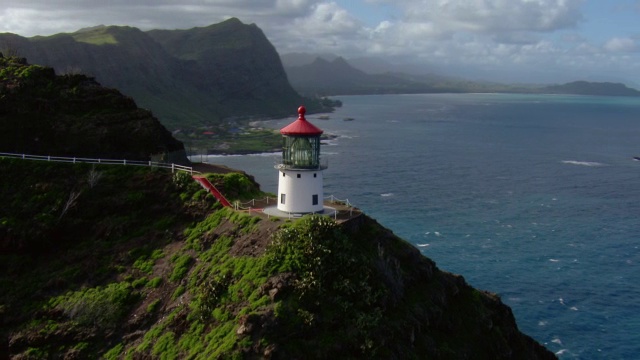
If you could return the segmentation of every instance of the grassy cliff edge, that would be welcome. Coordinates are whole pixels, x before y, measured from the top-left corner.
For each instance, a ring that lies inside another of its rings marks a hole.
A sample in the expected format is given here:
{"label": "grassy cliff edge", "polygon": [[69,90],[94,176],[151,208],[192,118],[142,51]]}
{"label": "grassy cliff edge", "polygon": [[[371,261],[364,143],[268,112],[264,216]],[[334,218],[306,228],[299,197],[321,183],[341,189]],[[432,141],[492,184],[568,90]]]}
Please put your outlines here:
{"label": "grassy cliff edge", "polygon": [[[293,221],[255,216],[221,207],[185,173],[173,174],[162,169],[41,163],[0,158],[0,201],[5,204],[0,211],[0,314],[0,352],[15,358],[199,359],[222,358],[385,358],[389,359],[434,358],[550,359],[556,356],[519,331],[510,309],[495,295],[469,287],[461,276],[445,273],[411,245],[363,214],[339,224],[326,217],[312,216]],[[264,196],[257,185],[241,173],[207,175],[232,200]]]}

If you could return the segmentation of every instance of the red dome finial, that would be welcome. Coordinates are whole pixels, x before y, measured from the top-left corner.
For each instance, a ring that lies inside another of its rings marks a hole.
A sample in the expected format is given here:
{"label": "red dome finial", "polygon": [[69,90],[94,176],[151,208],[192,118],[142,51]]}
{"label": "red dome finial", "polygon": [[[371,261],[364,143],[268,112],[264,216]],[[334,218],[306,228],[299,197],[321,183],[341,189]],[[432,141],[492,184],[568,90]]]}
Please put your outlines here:
{"label": "red dome finial", "polygon": [[299,119],[305,119],[304,116],[306,112],[306,108],[302,105],[298,108]]}

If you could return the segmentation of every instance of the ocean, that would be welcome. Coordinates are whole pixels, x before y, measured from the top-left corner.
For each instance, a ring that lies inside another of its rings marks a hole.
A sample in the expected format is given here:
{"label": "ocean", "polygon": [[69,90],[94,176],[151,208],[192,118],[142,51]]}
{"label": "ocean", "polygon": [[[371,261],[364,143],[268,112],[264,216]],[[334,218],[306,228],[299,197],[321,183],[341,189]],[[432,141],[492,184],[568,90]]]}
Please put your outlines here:
{"label": "ocean", "polygon": [[[444,270],[462,275],[472,286],[499,294],[504,302],[512,308],[520,330],[538,340],[562,359],[640,359],[640,163],[632,158],[640,155],[640,98],[549,95],[477,94],[423,94],[419,95],[338,96],[344,105],[324,120],[313,114],[306,118],[328,133],[338,136],[322,145],[322,156],[330,165],[325,172],[325,195],[347,200],[412,244]],[[262,154],[245,156],[207,157],[210,162],[229,165],[254,175],[265,191],[277,193],[277,171],[273,168],[280,154]],[[264,122],[266,127],[281,128],[294,118]]]}

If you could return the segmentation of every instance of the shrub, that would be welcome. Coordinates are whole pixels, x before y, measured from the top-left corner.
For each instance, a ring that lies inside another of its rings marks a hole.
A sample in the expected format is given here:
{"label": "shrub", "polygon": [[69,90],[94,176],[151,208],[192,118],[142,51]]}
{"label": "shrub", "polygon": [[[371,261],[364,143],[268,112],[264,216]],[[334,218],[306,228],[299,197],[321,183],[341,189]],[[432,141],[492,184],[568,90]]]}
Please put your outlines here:
{"label": "shrub", "polygon": [[155,312],[158,308],[160,304],[160,299],[156,299],[148,305],[146,310],[148,314],[149,313]]}
{"label": "shrub", "polygon": [[178,281],[182,279],[187,272],[188,272],[189,268],[193,261],[192,257],[186,254],[178,257],[174,259],[174,269],[169,279],[173,281]]}
{"label": "shrub", "polygon": [[50,306],[60,310],[72,320],[77,322],[82,325],[94,325],[104,327],[113,327],[126,313],[129,308],[137,299],[137,294],[134,293],[130,284],[126,282],[120,283],[113,283],[103,287],[90,288],[68,293],[50,300]]}
{"label": "shrub", "polygon": [[146,286],[152,288],[157,288],[162,282],[162,277],[156,277],[147,282]]}
{"label": "shrub", "polygon": [[[280,230],[274,237],[274,241],[267,251],[268,267],[271,273],[286,272],[295,274],[294,288],[297,296],[287,298],[277,310],[278,316],[293,331],[301,326],[317,331],[324,328],[326,337],[347,344],[366,344],[361,348],[350,349],[358,352],[363,356],[373,356],[372,349],[371,334],[378,326],[384,310],[382,306],[386,291],[383,284],[373,271],[368,258],[356,249],[349,238],[333,220],[322,216],[309,216]],[[349,330],[339,333],[334,332],[339,328]],[[318,306],[318,299],[322,299],[322,306]]]}

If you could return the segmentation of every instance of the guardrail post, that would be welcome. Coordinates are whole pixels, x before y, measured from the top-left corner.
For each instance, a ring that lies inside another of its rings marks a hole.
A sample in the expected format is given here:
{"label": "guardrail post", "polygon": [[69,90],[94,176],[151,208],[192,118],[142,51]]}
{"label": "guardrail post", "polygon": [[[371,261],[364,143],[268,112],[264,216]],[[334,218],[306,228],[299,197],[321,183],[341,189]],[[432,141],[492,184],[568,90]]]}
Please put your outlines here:
{"label": "guardrail post", "polygon": [[123,159],[123,165],[126,165],[126,159]]}
{"label": "guardrail post", "polygon": [[47,157],[47,161],[51,161],[51,157],[49,154]]}
{"label": "guardrail post", "polygon": [[73,161],[74,165],[76,163],[76,159],[74,156]]}
{"label": "guardrail post", "polygon": [[176,172],[175,171],[175,165],[173,162],[171,165],[172,173]]}

